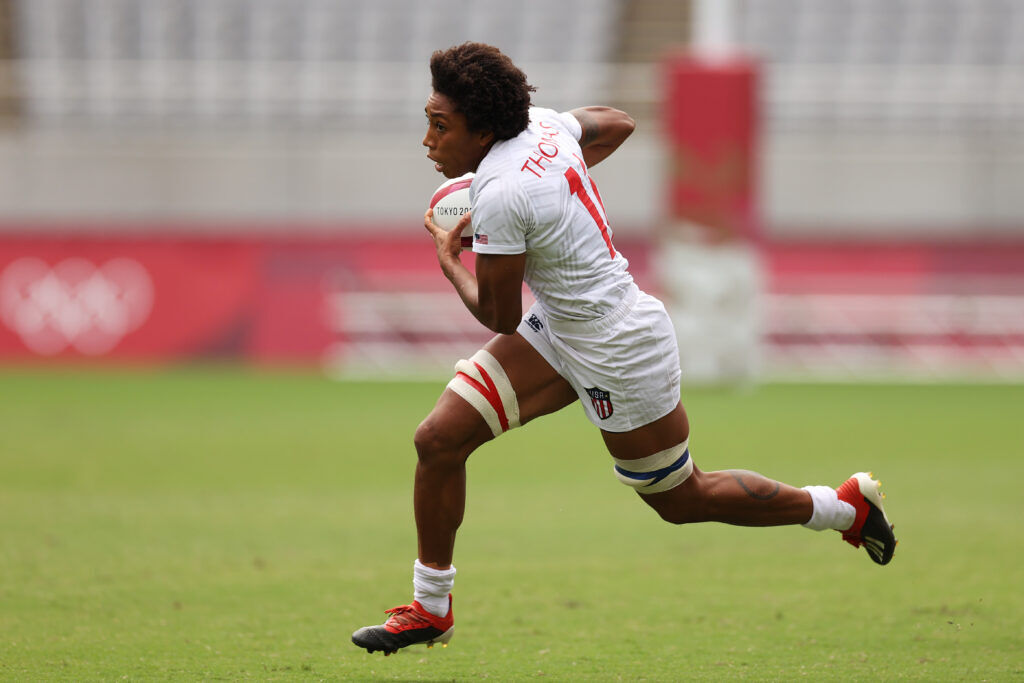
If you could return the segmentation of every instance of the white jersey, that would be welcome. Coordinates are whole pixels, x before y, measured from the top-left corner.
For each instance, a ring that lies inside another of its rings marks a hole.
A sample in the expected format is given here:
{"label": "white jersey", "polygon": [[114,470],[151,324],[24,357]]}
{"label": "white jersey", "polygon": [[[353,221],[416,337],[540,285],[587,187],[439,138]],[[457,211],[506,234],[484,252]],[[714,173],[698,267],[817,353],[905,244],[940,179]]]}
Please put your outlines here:
{"label": "white jersey", "polygon": [[529,127],[515,138],[495,143],[477,168],[470,190],[475,252],[490,254],[527,254],[524,280],[548,317],[557,320],[595,320],[614,310],[634,284],[625,258],[613,247],[611,230],[597,186],[588,174],[578,141],[583,129],[572,114],[532,106]]}

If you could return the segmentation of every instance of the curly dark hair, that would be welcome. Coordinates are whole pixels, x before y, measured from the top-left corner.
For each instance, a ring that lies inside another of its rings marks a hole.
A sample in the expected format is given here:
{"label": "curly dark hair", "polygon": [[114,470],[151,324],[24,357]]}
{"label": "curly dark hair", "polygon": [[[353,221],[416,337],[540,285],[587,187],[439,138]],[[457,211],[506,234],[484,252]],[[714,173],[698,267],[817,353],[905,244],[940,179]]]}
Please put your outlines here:
{"label": "curly dark hair", "polygon": [[527,83],[525,74],[504,54],[496,47],[481,43],[467,42],[447,49],[434,51],[430,60],[433,90],[451,100],[457,110],[465,115],[469,129],[475,132],[493,132],[497,140],[511,139],[526,129],[529,121],[530,93],[537,89]]}

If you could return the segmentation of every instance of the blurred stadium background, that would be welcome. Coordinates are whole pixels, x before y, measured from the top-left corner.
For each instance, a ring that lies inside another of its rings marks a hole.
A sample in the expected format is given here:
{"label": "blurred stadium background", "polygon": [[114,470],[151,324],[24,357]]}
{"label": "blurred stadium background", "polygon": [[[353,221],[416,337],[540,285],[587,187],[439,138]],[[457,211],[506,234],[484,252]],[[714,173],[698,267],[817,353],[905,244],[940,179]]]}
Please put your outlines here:
{"label": "blurred stadium background", "polygon": [[452,361],[487,338],[440,277],[419,221],[427,199],[439,181],[420,144],[431,51],[471,39],[496,44],[524,68],[537,90],[536,104],[562,109],[601,102],[634,114],[638,133],[597,171],[620,249],[631,261],[639,284],[670,302],[683,344],[685,377],[695,380],[1024,379],[1024,4],[1013,0],[559,0],[0,0],[0,363],[236,359],[254,363],[320,364],[341,376],[402,378],[449,373]]}

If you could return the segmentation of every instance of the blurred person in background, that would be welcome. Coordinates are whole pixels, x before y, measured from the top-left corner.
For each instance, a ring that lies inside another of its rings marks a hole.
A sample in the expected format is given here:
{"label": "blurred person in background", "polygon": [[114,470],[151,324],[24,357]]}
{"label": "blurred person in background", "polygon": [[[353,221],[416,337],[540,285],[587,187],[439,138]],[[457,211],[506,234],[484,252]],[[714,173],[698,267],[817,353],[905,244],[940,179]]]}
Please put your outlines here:
{"label": "blurred person in background", "polygon": [[[836,529],[855,547],[864,546],[873,562],[889,563],[897,542],[882,506],[879,484],[868,473],[856,473],[837,489],[826,486],[793,487],[745,470],[705,472],[696,467],[688,449],[689,423],[680,399],[679,357],[674,329],[661,302],[636,287],[624,256],[615,248],[603,203],[589,170],[613,153],[633,132],[635,122],[624,111],[593,105],[562,113],[533,106],[525,74],[494,46],[468,42],[431,55],[432,91],[425,106],[429,126],[423,143],[438,172],[451,179],[474,172],[470,193],[472,209],[451,232],[437,227],[429,210],[423,221],[435,244],[439,266],[471,313],[497,335],[471,358],[458,361],[454,377],[414,435],[418,459],[413,492],[419,551],[413,567],[414,602],[388,610],[386,623],[356,630],[352,642],[368,651],[389,654],[414,643],[448,643],[453,633],[454,542],[465,510],[466,460],[478,447],[506,431],[580,401],[589,420],[600,429],[619,481],[632,488],[666,521],[676,524],[711,521],[747,526],[802,525],[815,530]],[[461,232],[472,222],[475,274],[461,262]],[[521,286],[526,282],[537,302],[523,315]]]}

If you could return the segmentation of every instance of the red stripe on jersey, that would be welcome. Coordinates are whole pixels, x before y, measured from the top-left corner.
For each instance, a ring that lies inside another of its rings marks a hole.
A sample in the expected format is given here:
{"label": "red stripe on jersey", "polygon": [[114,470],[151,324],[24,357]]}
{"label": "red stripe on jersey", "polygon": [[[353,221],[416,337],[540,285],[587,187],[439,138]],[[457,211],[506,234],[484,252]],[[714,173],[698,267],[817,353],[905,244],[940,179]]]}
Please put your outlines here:
{"label": "red stripe on jersey", "polygon": [[430,203],[429,208],[433,208],[444,197],[452,193],[470,186],[472,182],[472,178],[453,183],[437,191],[433,196]]}
{"label": "red stripe on jersey", "polygon": [[589,181],[592,188],[599,204],[600,204],[602,211],[607,214],[603,201],[597,186],[593,178],[588,176]]}
{"label": "red stripe on jersey", "polygon": [[[570,189],[570,193],[578,197],[598,227],[610,253],[610,257],[614,259],[616,255],[609,232],[609,227],[604,217],[588,194],[577,171],[573,167],[568,167],[563,175],[567,179]],[[591,184],[596,190],[596,186],[591,178]]]}
{"label": "red stripe on jersey", "polygon": [[460,378],[480,393],[496,411],[502,431],[508,431],[509,427],[507,418],[497,390],[493,382],[487,373],[478,365],[474,363],[481,372],[483,377],[487,383],[486,387],[478,381],[465,373],[460,371],[456,373],[456,377]]}

